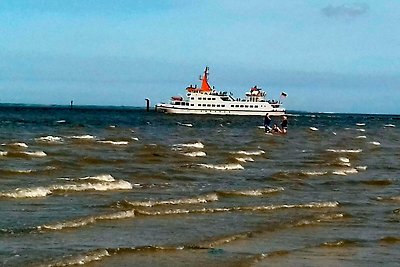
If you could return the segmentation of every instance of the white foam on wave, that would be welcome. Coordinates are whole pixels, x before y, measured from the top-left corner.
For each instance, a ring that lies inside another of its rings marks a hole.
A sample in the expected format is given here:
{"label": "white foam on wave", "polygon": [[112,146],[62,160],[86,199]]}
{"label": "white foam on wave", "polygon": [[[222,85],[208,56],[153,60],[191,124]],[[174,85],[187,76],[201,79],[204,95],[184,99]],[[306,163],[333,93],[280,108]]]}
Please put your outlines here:
{"label": "white foam on wave", "polygon": [[333,171],[332,174],[336,175],[340,175],[345,176],[348,174],[354,174],[358,173],[358,170],[355,168],[349,168],[345,169],[341,169]]}
{"label": "white foam on wave", "polygon": [[201,142],[197,142],[195,143],[191,143],[175,144],[172,146],[179,148],[185,147],[188,148],[200,148],[200,149],[204,148],[204,144],[201,143]]}
{"label": "white foam on wave", "polygon": [[127,141],[119,141],[105,140],[101,140],[96,142],[99,142],[97,143],[107,144],[120,146],[123,145],[127,145],[130,143]]}
{"label": "white foam on wave", "polygon": [[104,175],[90,176],[85,177],[81,178],[77,178],[80,180],[93,180],[102,181],[111,182],[115,181],[115,179],[112,175],[108,174],[102,174]]}
{"label": "white foam on wave", "polygon": [[362,128],[358,129],[357,130],[357,131],[364,132],[365,132],[365,129],[360,129]]}
{"label": "white foam on wave", "polygon": [[14,142],[16,143],[11,143],[7,145],[10,146],[25,148],[28,148],[28,145],[26,143],[22,142]]}
{"label": "white foam on wave", "polygon": [[36,138],[35,140],[39,142],[52,143],[61,143],[63,142],[63,138],[57,136],[53,136],[49,135],[51,136],[47,136]]}
{"label": "white foam on wave", "polygon": [[80,135],[78,136],[70,136],[68,137],[74,139],[78,139],[89,140],[94,139],[97,137],[90,135]]}
{"label": "white foam on wave", "polygon": [[242,151],[232,152],[235,154],[240,154],[249,156],[253,156],[265,154],[265,151],[261,150],[251,151],[246,151],[240,150]]}
{"label": "white foam on wave", "polygon": [[340,162],[347,163],[351,162],[350,161],[350,159],[345,157],[340,157],[338,158]]}
{"label": "white foam on wave", "polygon": [[129,182],[122,180],[118,180],[112,182],[90,183],[76,184],[56,185],[52,186],[51,189],[53,191],[57,190],[60,191],[77,191],[75,192],[84,191],[92,191],[90,190],[99,191],[121,190],[128,190],[133,188],[132,184]]}
{"label": "white foam on wave", "polygon": [[199,166],[210,169],[223,170],[241,170],[245,168],[242,165],[238,164],[220,164],[216,165],[210,164],[198,164],[198,166]]}
{"label": "white foam on wave", "polygon": [[91,224],[95,223],[96,221],[103,220],[115,220],[122,219],[131,218],[135,217],[135,210],[127,210],[129,211],[124,211],[108,214],[88,217],[59,223],[43,225],[37,227],[37,229],[42,230],[61,230],[67,228],[77,228]]}
{"label": "white foam on wave", "polygon": [[240,162],[254,162],[254,159],[250,157],[236,157],[235,159]]}
{"label": "white foam on wave", "polygon": [[65,123],[67,121],[65,120],[59,120],[55,122],[59,123]]}
{"label": "white foam on wave", "polygon": [[320,176],[324,175],[328,173],[327,171],[302,171],[301,173],[308,176]]}
{"label": "white foam on wave", "polygon": [[362,149],[327,149],[326,151],[330,152],[339,153],[358,153],[362,152]]}
{"label": "white foam on wave", "polygon": [[385,124],[384,127],[395,128],[396,126],[397,125],[391,124]]}
{"label": "white foam on wave", "polygon": [[31,173],[34,171],[30,169],[7,169],[6,171],[10,172],[19,173]]}
{"label": "white foam on wave", "polygon": [[343,171],[333,171],[332,174],[337,175],[346,176],[347,174]]}
{"label": "white foam on wave", "polygon": [[21,152],[21,153],[31,157],[45,157],[48,155],[43,151],[36,151],[32,152],[24,151],[25,152]]}
{"label": "white foam on wave", "polygon": [[177,124],[181,126],[189,127],[193,127],[193,124],[189,123],[182,123],[178,122]]}
{"label": "white foam on wave", "polygon": [[277,192],[284,191],[284,188],[282,187],[279,187],[275,188],[268,188],[262,189],[246,190],[232,191],[222,192],[222,194],[236,195],[243,196],[261,196],[267,194],[275,193]]}
{"label": "white foam on wave", "polygon": [[368,138],[364,135],[360,136],[357,136],[356,139],[364,139]]}
{"label": "white foam on wave", "polygon": [[185,156],[194,157],[206,157],[206,153],[202,151],[194,151],[196,152],[192,152],[184,153]]}
{"label": "white foam on wave", "polygon": [[367,124],[363,123],[356,123],[356,126],[365,126]]}
{"label": "white foam on wave", "polygon": [[218,195],[214,193],[203,196],[200,196],[196,197],[179,199],[161,200],[138,201],[128,201],[127,203],[132,206],[143,207],[151,207],[161,205],[173,205],[194,204],[201,204],[216,201],[218,201]]}
{"label": "white foam on wave", "polygon": [[37,198],[44,197],[48,195],[53,194],[52,193],[51,189],[44,187],[37,187],[33,188],[21,188],[23,189],[18,188],[13,192],[4,193],[0,193],[0,197],[13,198]]}
{"label": "white foam on wave", "polygon": [[139,141],[139,138],[135,137],[130,138],[135,141]]}
{"label": "white foam on wave", "polygon": [[315,127],[310,127],[308,128],[312,131],[318,131],[319,129]]}
{"label": "white foam on wave", "polygon": [[282,209],[289,209],[296,208],[303,209],[326,208],[334,208],[339,206],[339,203],[335,201],[331,202],[314,202],[303,204],[285,204],[279,205],[257,206],[247,206],[216,208],[210,208],[188,209],[174,209],[159,211],[152,211],[136,210],[138,214],[143,215],[153,216],[166,215],[187,214],[194,213],[217,213],[226,212],[257,211],[270,211]]}
{"label": "white foam on wave", "polygon": [[368,143],[376,146],[380,146],[382,144],[380,142],[376,141],[372,141]]}
{"label": "white foam on wave", "polygon": [[[93,190],[96,191],[126,190],[133,189],[133,185],[131,183],[124,180],[116,180],[110,175],[103,175],[98,176],[79,178],[76,180],[96,180],[101,182],[95,182],[72,184],[58,184],[45,187],[23,188],[17,188],[12,192],[0,193],[0,197],[19,198],[31,198],[44,197],[58,191],[70,191],[74,192],[89,191]],[[75,179],[64,178],[64,180],[68,180],[70,181]]]}
{"label": "white foam on wave", "polygon": [[72,257],[62,260],[58,262],[51,263],[45,266],[52,267],[69,266],[84,265],[88,264],[94,261],[99,261],[106,257],[110,256],[109,252],[105,249],[100,249],[102,250],[97,250],[84,255],[80,255]]}
{"label": "white foam on wave", "polygon": [[7,156],[8,152],[4,151],[0,151],[0,156]]}
{"label": "white foam on wave", "polygon": [[365,171],[367,168],[367,166],[356,166],[355,168],[359,171]]}

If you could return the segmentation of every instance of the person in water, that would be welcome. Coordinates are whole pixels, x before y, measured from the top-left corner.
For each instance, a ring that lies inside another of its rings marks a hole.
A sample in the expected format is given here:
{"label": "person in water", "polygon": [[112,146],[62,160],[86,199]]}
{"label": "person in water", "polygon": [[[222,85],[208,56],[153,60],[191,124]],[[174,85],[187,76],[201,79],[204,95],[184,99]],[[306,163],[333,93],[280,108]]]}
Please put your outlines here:
{"label": "person in water", "polygon": [[282,133],[281,129],[279,128],[277,124],[274,124],[272,128],[272,132],[275,133]]}
{"label": "person in water", "polygon": [[283,116],[282,118],[281,127],[282,129],[282,133],[286,134],[287,133],[288,125],[288,121],[286,116]]}
{"label": "person in water", "polygon": [[272,121],[268,113],[266,113],[264,120],[265,133],[266,132],[271,132],[272,128],[270,126],[271,121]]}

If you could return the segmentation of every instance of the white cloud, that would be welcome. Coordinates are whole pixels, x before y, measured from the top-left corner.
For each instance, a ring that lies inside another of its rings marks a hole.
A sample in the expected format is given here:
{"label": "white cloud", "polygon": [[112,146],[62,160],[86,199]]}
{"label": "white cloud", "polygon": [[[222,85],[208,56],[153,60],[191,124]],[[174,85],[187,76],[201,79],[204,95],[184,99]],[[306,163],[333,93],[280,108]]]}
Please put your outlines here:
{"label": "white cloud", "polygon": [[328,17],[341,18],[352,18],[356,17],[361,16],[367,13],[369,9],[368,5],[364,3],[355,3],[353,4],[345,4],[337,6],[330,5],[326,7],[321,9],[321,11],[324,15]]}

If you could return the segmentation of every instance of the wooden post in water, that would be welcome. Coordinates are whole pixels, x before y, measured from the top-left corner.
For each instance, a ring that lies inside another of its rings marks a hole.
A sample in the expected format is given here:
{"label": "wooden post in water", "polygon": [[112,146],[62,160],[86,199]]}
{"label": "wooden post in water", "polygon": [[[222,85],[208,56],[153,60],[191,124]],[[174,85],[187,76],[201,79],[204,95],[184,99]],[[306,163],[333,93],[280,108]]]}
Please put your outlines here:
{"label": "wooden post in water", "polygon": [[144,99],[146,100],[146,111],[148,112],[150,108],[150,99],[148,98]]}
{"label": "wooden post in water", "polygon": [[73,100],[71,100],[70,103],[70,109],[73,109]]}

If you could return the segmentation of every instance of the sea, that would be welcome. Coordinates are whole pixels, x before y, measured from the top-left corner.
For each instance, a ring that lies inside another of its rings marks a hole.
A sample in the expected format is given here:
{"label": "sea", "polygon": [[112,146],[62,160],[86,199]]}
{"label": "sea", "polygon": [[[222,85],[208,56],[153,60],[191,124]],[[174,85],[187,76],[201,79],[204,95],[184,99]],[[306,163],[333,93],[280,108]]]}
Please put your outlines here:
{"label": "sea", "polygon": [[[288,112],[289,127],[286,135],[265,134],[262,117],[198,115],[169,115],[139,108],[119,107],[0,105],[0,266],[275,266],[400,266],[400,115],[378,115]],[[278,125],[281,118],[272,118]]]}

